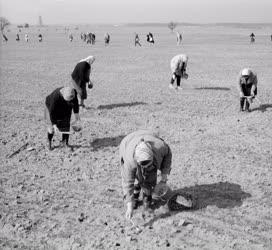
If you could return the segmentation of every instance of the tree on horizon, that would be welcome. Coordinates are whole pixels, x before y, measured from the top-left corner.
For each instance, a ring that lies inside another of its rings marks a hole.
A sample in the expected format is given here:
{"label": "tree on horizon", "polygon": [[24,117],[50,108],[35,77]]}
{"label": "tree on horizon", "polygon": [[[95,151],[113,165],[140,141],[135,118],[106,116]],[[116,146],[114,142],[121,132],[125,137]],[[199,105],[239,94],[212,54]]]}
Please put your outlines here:
{"label": "tree on horizon", "polygon": [[5,27],[9,26],[10,24],[10,22],[4,17],[0,17],[0,25],[1,33],[3,34]]}
{"label": "tree on horizon", "polygon": [[174,29],[175,29],[177,25],[178,24],[172,21],[168,24],[168,27],[171,31],[172,33]]}

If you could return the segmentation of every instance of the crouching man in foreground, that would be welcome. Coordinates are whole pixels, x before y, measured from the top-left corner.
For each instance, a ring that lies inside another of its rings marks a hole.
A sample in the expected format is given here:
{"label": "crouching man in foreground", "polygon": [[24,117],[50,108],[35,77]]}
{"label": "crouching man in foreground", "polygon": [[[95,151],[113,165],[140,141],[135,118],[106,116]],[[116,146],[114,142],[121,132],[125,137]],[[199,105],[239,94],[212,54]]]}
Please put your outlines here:
{"label": "crouching man in foreground", "polygon": [[240,111],[245,111],[249,112],[250,103],[251,103],[257,94],[257,75],[250,69],[246,68],[242,70],[241,70],[238,77],[238,88],[240,96]]}
{"label": "crouching man in foreground", "polygon": [[62,134],[62,145],[69,146],[68,142],[69,140],[70,123],[72,111],[73,110],[75,116],[75,120],[78,121],[79,119],[79,109],[78,100],[76,96],[76,92],[73,88],[69,87],[56,88],[50,95],[46,97],[45,105],[46,103],[45,113],[45,117],[48,125],[47,129],[48,145],[49,150],[52,150],[52,139],[55,132],[60,131]]}
{"label": "crouching man in foreground", "polygon": [[138,130],[126,136],[122,141],[120,145],[120,159],[121,169],[122,185],[125,203],[127,208],[126,214],[126,218],[130,219],[133,214],[133,210],[137,208],[139,204],[139,199],[140,191],[143,190],[143,203],[144,209],[149,209],[152,201],[152,191],[157,183],[157,173],[159,169],[161,173],[161,178],[160,182],[167,183],[167,175],[169,175],[171,168],[172,154],[168,145],[152,131],[148,130]]}

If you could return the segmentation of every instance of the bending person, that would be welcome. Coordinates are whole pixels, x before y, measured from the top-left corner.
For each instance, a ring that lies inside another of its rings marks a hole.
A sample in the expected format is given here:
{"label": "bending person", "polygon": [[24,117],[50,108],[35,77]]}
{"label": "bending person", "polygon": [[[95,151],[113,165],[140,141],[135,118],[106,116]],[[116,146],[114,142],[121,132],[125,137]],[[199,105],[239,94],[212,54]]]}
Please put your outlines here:
{"label": "bending person", "polygon": [[148,130],[138,130],[126,136],[122,141],[120,145],[120,160],[121,168],[122,186],[125,203],[127,207],[126,218],[130,219],[133,214],[133,210],[137,208],[139,204],[139,199],[140,191],[143,190],[143,201],[144,209],[149,209],[152,201],[152,191],[157,183],[157,173],[159,169],[161,173],[161,182],[166,183],[167,181],[167,177],[170,173],[171,168],[172,154],[168,145],[152,131]]}
{"label": "bending person", "polygon": [[171,81],[169,85],[169,88],[174,88],[174,83],[176,80],[177,85],[176,89],[182,89],[180,85],[181,79],[181,78],[188,79],[188,75],[186,72],[187,65],[188,61],[188,56],[184,54],[179,54],[181,55],[177,55],[171,59],[170,67],[171,67],[172,74]]}
{"label": "bending person", "polygon": [[91,82],[89,77],[91,72],[91,66],[95,59],[93,56],[90,56],[86,58],[81,60],[76,66],[71,74],[73,87],[76,89],[79,101],[79,106],[85,107],[84,102],[85,99],[87,99],[87,92],[86,88],[87,82],[88,84],[88,88],[92,88],[93,87],[93,83]]}
{"label": "bending person", "polygon": [[69,146],[68,142],[69,140],[70,123],[72,111],[73,110],[75,116],[75,120],[78,121],[79,119],[79,110],[78,101],[76,96],[76,92],[73,88],[69,87],[56,88],[50,95],[46,97],[45,105],[46,103],[45,116],[46,120],[48,124],[47,133],[48,142],[48,146],[49,150],[52,150],[52,139],[54,135],[54,132],[60,131],[63,132],[68,132],[62,134],[62,142],[61,144],[65,146]]}
{"label": "bending person", "polygon": [[249,106],[250,108],[250,104],[254,98],[257,94],[257,82],[258,82],[257,78],[257,74],[252,71],[252,70],[248,68],[244,68],[244,69],[240,71],[238,78],[238,88],[240,96],[240,111],[250,111]]}

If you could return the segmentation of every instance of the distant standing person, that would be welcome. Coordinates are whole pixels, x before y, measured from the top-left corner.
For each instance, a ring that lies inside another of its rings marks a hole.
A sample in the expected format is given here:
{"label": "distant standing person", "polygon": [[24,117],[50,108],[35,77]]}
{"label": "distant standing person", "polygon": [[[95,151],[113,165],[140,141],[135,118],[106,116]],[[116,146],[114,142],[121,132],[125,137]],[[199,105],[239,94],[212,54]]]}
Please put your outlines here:
{"label": "distant standing person", "polygon": [[20,41],[20,38],[18,32],[16,35],[16,41]]}
{"label": "distant standing person", "polygon": [[177,41],[177,45],[180,45],[182,41],[182,34],[178,32],[176,32]]}
{"label": "distant standing person", "polygon": [[143,205],[145,210],[151,209],[152,196],[152,192],[157,183],[157,174],[159,170],[161,174],[161,183],[167,183],[167,177],[170,173],[171,170],[172,156],[171,150],[167,143],[157,135],[154,131],[148,130],[138,130],[126,136],[121,142],[119,151],[120,153],[120,161],[123,195],[127,207],[126,216],[127,219],[131,219],[133,215],[133,210],[139,206],[139,196],[142,189],[143,193]]}
{"label": "distant standing person", "polygon": [[41,42],[42,42],[43,38],[42,39],[42,34],[39,34],[38,37],[38,41]]}
{"label": "distant standing person", "polygon": [[49,95],[46,98],[45,105],[46,103],[45,113],[45,117],[48,125],[47,130],[48,147],[50,151],[53,149],[52,144],[52,140],[55,132],[59,131],[64,132],[62,135],[62,139],[61,146],[69,146],[69,140],[70,122],[72,113],[72,109],[75,116],[75,120],[78,121],[79,119],[79,110],[78,101],[76,95],[76,91],[71,87],[62,87],[56,89]]}
{"label": "distant standing person", "polygon": [[238,88],[240,96],[240,111],[245,111],[249,112],[250,110],[250,104],[257,94],[257,85],[258,81],[257,78],[257,74],[252,71],[252,70],[248,68],[245,68],[239,72],[238,81]]}
{"label": "distant standing person", "polygon": [[73,35],[71,34],[70,33],[69,38],[70,42],[74,41],[73,40]]}
{"label": "distant standing person", "polygon": [[135,34],[135,46],[139,45],[141,47],[139,35],[137,34]]}
{"label": "distant standing person", "polygon": [[170,80],[169,88],[174,88],[174,83],[176,80],[177,85],[176,89],[182,89],[180,85],[181,79],[181,78],[188,79],[188,75],[186,72],[188,60],[188,56],[184,54],[180,54],[178,55],[177,55],[171,59],[170,65],[172,73],[171,82]]}
{"label": "distant standing person", "polygon": [[271,39],[272,42],[272,33],[270,37]]}
{"label": "distant standing person", "polygon": [[105,46],[109,45],[110,40],[110,36],[107,32],[104,37],[105,45]]}
{"label": "distant standing person", "polygon": [[250,34],[250,38],[251,40],[250,39],[251,43],[254,43],[255,41],[255,34],[253,33]]}
{"label": "distant standing person", "polygon": [[29,37],[28,34],[25,34],[25,41],[28,42],[29,41]]}
{"label": "distant standing person", "polygon": [[150,31],[147,35],[147,42],[154,44],[154,40],[153,35]]}
{"label": "distant standing person", "polygon": [[76,89],[78,98],[79,100],[79,106],[83,107],[84,108],[85,107],[84,102],[85,99],[87,99],[87,93],[86,86],[88,82],[88,88],[92,89],[93,85],[93,84],[90,80],[91,66],[95,60],[94,56],[90,56],[86,58],[81,60],[80,61],[75,67],[71,75],[73,87]]}

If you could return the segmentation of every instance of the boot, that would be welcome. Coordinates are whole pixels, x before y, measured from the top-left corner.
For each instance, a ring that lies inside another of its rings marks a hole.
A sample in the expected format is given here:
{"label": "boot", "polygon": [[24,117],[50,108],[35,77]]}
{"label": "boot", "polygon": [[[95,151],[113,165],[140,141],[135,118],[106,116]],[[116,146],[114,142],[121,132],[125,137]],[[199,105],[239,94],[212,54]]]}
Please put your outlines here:
{"label": "boot", "polygon": [[52,139],[54,134],[52,133],[47,133],[48,144],[48,148],[50,151],[53,150],[52,143]]}
{"label": "boot", "polygon": [[133,194],[135,202],[134,205],[134,209],[137,209],[140,204],[139,203],[139,198],[141,190],[141,187],[139,183],[135,183],[134,186],[134,194]]}
{"label": "boot", "polygon": [[245,103],[245,110],[246,112],[250,112],[250,108],[249,110],[250,104],[248,100],[246,100]]}
{"label": "boot", "polygon": [[68,141],[69,143],[69,134],[62,134],[62,138],[61,145],[64,146],[68,147],[69,145]]}
{"label": "boot", "polygon": [[151,208],[152,196],[150,195],[145,195],[144,193],[143,198],[143,204],[144,210],[150,210]]}
{"label": "boot", "polygon": [[244,111],[244,102],[245,98],[240,98],[240,111]]}
{"label": "boot", "polygon": [[140,192],[136,193],[133,194],[134,198],[134,205],[133,209],[137,209],[139,205],[139,198]]}

